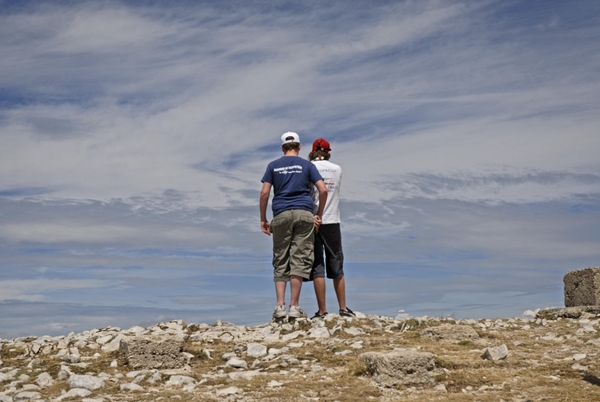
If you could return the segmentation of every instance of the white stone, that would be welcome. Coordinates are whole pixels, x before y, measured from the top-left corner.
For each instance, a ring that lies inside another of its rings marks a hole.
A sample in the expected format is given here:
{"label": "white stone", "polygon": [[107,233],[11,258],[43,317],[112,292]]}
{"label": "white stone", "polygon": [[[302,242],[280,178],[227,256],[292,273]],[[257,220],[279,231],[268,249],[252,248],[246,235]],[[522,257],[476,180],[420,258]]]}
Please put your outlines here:
{"label": "white stone", "polygon": [[191,361],[194,357],[194,355],[190,353],[186,352],[182,352],[182,354],[185,360],[186,360],[186,364],[188,364],[189,365]]}
{"label": "white stone", "polygon": [[588,370],[588,367],[586,366],[584,366],[578,363],[575,363],[570,367],[575,370],[586,371]]}
{"label": "white stone", "polygon": [[275,387],[280,387],[284,384],[275,380],[271,380],[267,385],[267,386],[272,388]]}
{"label": "white stone", "polygon": [[129,335],[130,334],[138,335],[145,331],[145,328],[138,326],[134,326],[132,327],[126,331]]}
{"label": "white stone", "polygon": [[330,334],[327,328],[323,327],[321,328],[314,328],[309,331],[309,337],[318,339],[322,339],[329,338]]}
{"label": "white stone", "polygon": [[14,402],[26,401],[39,399],[42,395],[38,392],[30,391],[24,391],[26,392],[21,392],[15,395],[13,399]]}
{"label": "white stone", "polygon": [[244,371],[240,372],[232,372],[227,374],[227,380],[230,381],[235,381],[241,379],[248,380],[252,380],[255,376],[260,375],[260,371]]}
{"label": "white stone", "polygon": [[120,390],[123,391],[143,391],[144,389],[143,387],[135,383],[126,383],[120,385]]}
{"label": "white stone", "polygon": [[241,390],[237,387],[235,386],[223,389],[221,389],[216,391],[216,395],[219,396],[233,395],[241,392]]}
{"label": "white stone", "polygon": [[354,336],[359,336],[364,334],[364,331],[359,328],[355,327],[347,327],[349,328],[344,328],[343,331],[348,334]]}
{"label": "white stone", "polygon": [[352,344],[350,346],[355,349],[359,349],[363,348],[362,341],[357,341],[359,342],[355,342]]}
{"label": "white stone", "polygon": [[496,361],[506,359],[508,356],[508,350],[505,344],[495,347],[486,348],[481,356],[483,359]]}
{"label": "white stone", "polygon": [[153,384],[156,382],[160,381],[162,378],[162,376],[160,372],[155,372],[153,375],[148,378],[147,382]]}
{"label": "white stone", "polygon": [[218,338],[223,342],[228,343],[232,341],[234,338],[230,333],[226,333],[222,335]]}
{"label": "white stone", "polygon": [[118,363],[117,359],[115,359],[111,361],[110,366],[110,367],[114,368],[118,367]]}
{"label": "white stone", "polygon": [[114,336],[112,335],[107,335],[97,338],[96,343],[103,345],[107,343],[112,340]]}
{"label": "white stone", "polygon": [[271,343],[278,342],[280,337],[280,331],[275,332],[266,336],[265,335],[264,342],[267,343]]}
{"label": "white stone", "polygon": [[101,350],[104,352],[113,352],[119,350],[120,346],[120,340],[124,338],[124,334],[119,334],[110,342],[102,346]]}
{"label": "white stone", "polygon": [[304,331],[299,330],[282,336],[282,340],[283,342],[287,342],[291,340],[295,339],[301,335],[305,334],[304,333]]}
{"label": "white stone", "polygon": [[233,357],[235,357],[237,356],[235,352],[227,352],[222,355],[222,360],[227,361]]}
{"label": "white stone", "polygon": [[244,360],[236,357],[232,357],[227,361],[226,366],[227,366],[235,368],[241,368],[246,369],[248,366],[247,362]]}
{"label": "white stone", "polygon": [[191,384],[195,385],[197,381],[193,378],[188,376],[178,375],[172,375],[169,380],[164,384],[170,386],[187,385]]}
{"label": "white stone", "polygon": [[588,356],[585,354],[574,354],[572,358],[572,359],[576,361],[580,361],[586,358]]}
{"label": "white stone", "polygon": [[86,397],[92,394],[90,390],[82,388],[73,388],[66,393],[57,398],[58,401],[70,398],[74,398],[78,397],[81,398]]}
{"label": "white stone", "polygon": [[267,355],[267,350],[268,350],[267,346],[257,343],[248,343],[247,348],[247,356],[254,357],[262,357]]}
{"label": "white stone", "polygon": [[95,390],[100,388],[105,385],[103,380],[97,377],[89,375],[71,375],[67,381],[67,385],[71,388],[84,388],[90,390]]}
{"label": "white stone", "polygon": [[46,372],[40,373],[36,379],[36,383],[41,387],[45,387],[51,385],[54,381],[52,377],[49,373]]}

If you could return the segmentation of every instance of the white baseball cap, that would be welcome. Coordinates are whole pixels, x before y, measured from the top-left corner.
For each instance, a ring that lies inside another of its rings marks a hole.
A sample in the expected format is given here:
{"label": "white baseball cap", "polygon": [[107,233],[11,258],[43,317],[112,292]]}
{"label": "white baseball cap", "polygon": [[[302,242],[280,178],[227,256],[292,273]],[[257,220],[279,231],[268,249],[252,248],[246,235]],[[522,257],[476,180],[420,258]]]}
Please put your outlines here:
{"label": "white baseball cap", "polygon": [[[293,132],[285,132],[281,137],[282,145],[284,144],[296,142],[294,143],[300,143],[299,137],[297,133]],[[292,137],[291,139],[288,137]]]}

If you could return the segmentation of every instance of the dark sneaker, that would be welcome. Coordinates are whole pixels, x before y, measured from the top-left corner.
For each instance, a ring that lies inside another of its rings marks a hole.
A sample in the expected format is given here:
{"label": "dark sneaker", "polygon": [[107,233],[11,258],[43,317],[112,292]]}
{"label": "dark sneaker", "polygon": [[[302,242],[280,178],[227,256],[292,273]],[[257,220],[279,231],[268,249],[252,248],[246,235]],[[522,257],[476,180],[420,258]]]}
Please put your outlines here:
{"label": "dark sneaker", "polygon": [[347,308],[345,309],[347,310],[339,310],[339,315],[342,317],[354,317],[356,316],[354,312],[351,309]]}
{"label": "dark sneaker", "polygon": [[286,311],[285,306],[276,306],[275,310],[274,308],[273,316],[272,316],[274,320],[281,320],[285,318],[287,314],[286,315]]}
{"label": "dark sneaker", "polygon": [[292,319],[305,318],[307,317],[307,315],[303,309],[301,307],[297,306],[290,306],[289,311],[288,317]]}
{"label": "dark sneaker", "polygon": [[312,318],[311,316],[311,320],[318,319],[323,319],[328,313],[326,312],[322,314],[319,314],[318,310]]}

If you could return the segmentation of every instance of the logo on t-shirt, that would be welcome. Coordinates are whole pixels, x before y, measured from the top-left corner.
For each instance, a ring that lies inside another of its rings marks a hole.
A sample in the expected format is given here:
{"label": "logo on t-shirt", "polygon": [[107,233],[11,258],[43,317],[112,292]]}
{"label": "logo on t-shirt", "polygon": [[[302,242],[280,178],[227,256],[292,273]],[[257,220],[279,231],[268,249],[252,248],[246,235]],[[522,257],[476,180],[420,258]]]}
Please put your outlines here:
{"label": "logo on t-shirt", "polygon": [[293,166],[287,166],[273,169],[275,170],[273,171],[279,174],[287,174],[302,173],[302,166],[298,165],[291,165]]}

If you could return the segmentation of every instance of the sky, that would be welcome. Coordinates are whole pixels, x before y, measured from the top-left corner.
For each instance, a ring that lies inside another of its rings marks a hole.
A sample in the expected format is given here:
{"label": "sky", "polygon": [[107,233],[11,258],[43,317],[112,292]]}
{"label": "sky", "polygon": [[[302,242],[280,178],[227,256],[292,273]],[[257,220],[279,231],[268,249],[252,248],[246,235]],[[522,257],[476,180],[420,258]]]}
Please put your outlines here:
{"label": "sky", "polygon": [[[260,232],[258,201],[265,165],[281,155],[279,137],[286,131],[298,132],[306,158],[311,142],[322,136],[332,143],[332,161],[342,166],[341,209],[348,307],[365,313],[394,316],[402,309],[409,314],[463,318],[515,317],[530,309],[563,306],[563,276],[571,270],[600,265],[600,3],[594,0],[372,1],[12,1],[0,0],[0,337],[64,334],[112,325],[126,328],[173,319],[211,323],[218,319],[251,326],[268,322],[275,303],[271,261],[271,239]],[[300,304],[310,314],[317,306],[310,283],[303,288]],[[333,288],[328,282],[328,311],[338,311]]]}

